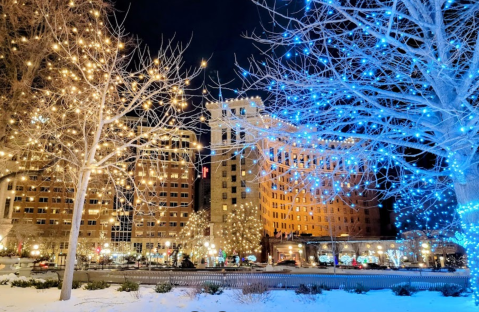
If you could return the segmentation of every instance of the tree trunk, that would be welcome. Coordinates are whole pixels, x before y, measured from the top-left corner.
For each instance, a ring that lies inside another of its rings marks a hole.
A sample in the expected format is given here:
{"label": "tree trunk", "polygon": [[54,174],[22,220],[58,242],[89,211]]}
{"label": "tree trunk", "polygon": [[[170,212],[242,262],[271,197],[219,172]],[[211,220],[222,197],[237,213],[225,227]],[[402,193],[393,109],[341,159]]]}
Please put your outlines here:
{"label": "tree trunk", "polygon": [[470,282],[473,292],[473,296],[476,306],[479,305],[479,223],[479,175],[475,174],[470,174],[466,177],[465,182],[458,182],[454,183],[455,191],[458,204],[458,209],[461,220],[461,226],[466,239],[467,262],[470,269]]}
{"label": "tree trunk", "polygon": [[62,287],[60,296],[60,300],[69,300],[71,296],[71,292],[73,279],[74,270],[76,254],[78,238],[85,198],[89,180],[92,171],[89,169],[80,174],[74,205],[72,224],[69,239],[69,244],[67,254],[64,274],[62,283]]}

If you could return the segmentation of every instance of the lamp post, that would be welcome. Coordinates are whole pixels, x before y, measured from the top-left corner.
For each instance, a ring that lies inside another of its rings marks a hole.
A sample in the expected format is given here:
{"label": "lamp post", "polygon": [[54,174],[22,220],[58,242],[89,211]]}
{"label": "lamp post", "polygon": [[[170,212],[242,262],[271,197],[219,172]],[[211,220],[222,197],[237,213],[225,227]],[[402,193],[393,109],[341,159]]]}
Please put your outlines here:
{"label": "lamp post", "polygon": [[165,245],[167,249],[167,265],[169,265],[169,248],[171,244],[168,240],[167,242],[166,240]]}
{"label": "lamp post", "polygon": [[33,247],[34,250],[31,251],[31,255],[33,256],[35,260],[34,261],[33,269],[35,269],[36,261],[37,258],[40,253],[39,248],[39,247],[36,243]]}

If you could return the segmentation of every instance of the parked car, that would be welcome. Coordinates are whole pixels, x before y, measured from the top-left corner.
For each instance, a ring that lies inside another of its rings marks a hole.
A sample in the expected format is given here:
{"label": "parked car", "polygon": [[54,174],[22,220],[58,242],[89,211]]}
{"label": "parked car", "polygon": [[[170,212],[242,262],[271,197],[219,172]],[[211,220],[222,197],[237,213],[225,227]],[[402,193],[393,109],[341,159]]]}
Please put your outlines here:
{"label": "parked car", "polygon": [[51,268],[55,268],[57,265],[55,264],[57,263],[44,261],[39,263],[39,267],[45,269]]}
{"label": "parked car", "polygon": [[297,266],[297,264],[295,260],[284,260],[279,262],[275,265],[280,266]]}

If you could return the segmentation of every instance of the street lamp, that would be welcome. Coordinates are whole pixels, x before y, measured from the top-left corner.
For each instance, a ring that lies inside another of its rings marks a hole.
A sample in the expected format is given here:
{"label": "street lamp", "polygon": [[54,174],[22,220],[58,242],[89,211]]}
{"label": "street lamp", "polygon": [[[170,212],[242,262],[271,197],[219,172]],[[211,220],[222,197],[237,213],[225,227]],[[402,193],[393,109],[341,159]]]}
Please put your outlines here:
{"label": "street lamp", "polygon": [[171,244],[168,240],[167,242],[166,240],[165,245],[167,249],[167,263],[169,263],[169,248]]}
{"label": "street lamp", "polygon": [[34,270],[35,266],[36,262],[35,264],[36,259],[40,253],[39,248],[39,246],[35,244],[33,247],[34,250],[31,251],[31,255],[35,258],[33,268]]}

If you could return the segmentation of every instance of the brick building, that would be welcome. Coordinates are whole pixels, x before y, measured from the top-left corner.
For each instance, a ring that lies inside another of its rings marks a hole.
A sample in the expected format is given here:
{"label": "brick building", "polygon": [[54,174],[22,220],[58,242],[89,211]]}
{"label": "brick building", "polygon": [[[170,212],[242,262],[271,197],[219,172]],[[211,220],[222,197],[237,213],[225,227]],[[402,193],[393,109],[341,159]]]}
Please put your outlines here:
{"label": "brick building", "polygon": [[[283,235],[293,232],[297,235],[328,236],[348,236],[363,237],[380,235],[380,217],[374,193],[354,187],[360,179],[366,178],[361,167],[357,164],[344,161],[338,157],[335,149],[344,151],[355,142],[351,140],[307,142],[288,142],[288,134],[303,130],[264,113],[264,105],[259,97],[214,103],[210,103],[206,106],[210,113],[211,141],[211,219],[214,238],[221,237],[222,224],[228,212],[238,205],[249,203],[257,206],[264,226],[264,236]],[[348,196],[331,196],[333,186],[348,189]],[[282,135],[269,135],[269,129],[273,129]],[[319,177],[315,181],[309,182],[312,173]],[[327,145],[329,149],[322,149],[321,145]],[[347,180],[341,177],[348,176]]]}

